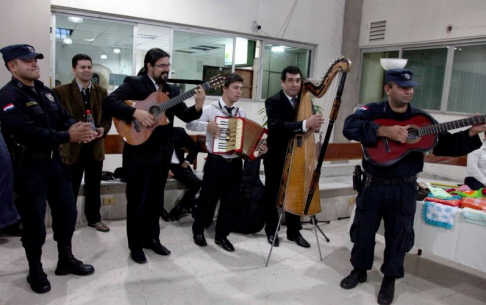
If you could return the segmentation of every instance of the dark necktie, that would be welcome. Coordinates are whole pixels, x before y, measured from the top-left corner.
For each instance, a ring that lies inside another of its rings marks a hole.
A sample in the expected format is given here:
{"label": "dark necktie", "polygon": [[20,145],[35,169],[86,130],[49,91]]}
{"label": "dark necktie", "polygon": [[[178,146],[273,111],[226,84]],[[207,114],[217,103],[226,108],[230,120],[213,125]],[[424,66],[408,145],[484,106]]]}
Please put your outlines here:
{"label": "dark necktie", "polygon": [[82,93],[83,101],[85,106],[85,110],[90,110],[90,92],[89,88],[82,88]]}
{"label": "dark necktie", "polygon": [[292,98],[291,101],[292,107],[295,109],[297,103],[297,99],[296,98]]}
{"label": "dark necktie", "polygon": [[232,116],[232,110],[235,108],[233,107],[224,106],[227,111],[232,118],[233,114]]}

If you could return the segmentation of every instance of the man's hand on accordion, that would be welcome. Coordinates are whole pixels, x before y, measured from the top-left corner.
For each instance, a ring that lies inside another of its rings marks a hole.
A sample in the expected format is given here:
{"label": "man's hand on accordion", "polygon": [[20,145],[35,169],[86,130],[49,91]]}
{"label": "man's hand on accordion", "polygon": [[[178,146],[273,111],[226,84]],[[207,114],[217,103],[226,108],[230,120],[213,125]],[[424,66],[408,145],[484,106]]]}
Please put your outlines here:
{"label": "man's hand on accordion", "polygon": [[221,129],[216,122],[217,121],[210,121],[208,124],[207,129],[208,133],[209,133],[214,137],[219,137],[221,133]]}
{"label": "man's hand on accordion", "polygon": [[267,153],[268,149],[266,141],[263,141],[257,148],[258,153],[259,151],[259,155],[257,156],[260,156],[266,153]]}

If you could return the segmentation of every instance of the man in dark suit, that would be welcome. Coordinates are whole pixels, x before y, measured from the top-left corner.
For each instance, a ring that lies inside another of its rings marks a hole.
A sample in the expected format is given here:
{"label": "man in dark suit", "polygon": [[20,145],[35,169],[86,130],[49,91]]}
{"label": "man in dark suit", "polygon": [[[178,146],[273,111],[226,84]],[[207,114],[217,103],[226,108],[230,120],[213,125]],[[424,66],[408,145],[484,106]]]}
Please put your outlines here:
{"label": "man in dark suit", "polygon": [[104,156],[104,141],[103,137],[107,134],[111,126],[111,117],[102,115],[102,102],[107,96],[107,90],[90,82],[93,74],[92,67],[92,60],[88,55],[82,54],[77,54],[72,59],[72,71],[75,77],[71,83],[54,88],[54,93],[76,121],[86,121],[87,111],[92,115],[98,136],[95,140],[87,144],[81,143],[68,143],[61,146],[61,154],[63,162],[69,166],[72,178],[72,185],[75,201],[77,198],[82,178],[84,173],[84,179],[85,205],[84,212],[89,226],[94,228],[99,231],[104,232],[109,231],[109,227],[101,221],[100,206],[101,208],[100,190],[101,178]]}
{"label": "man in dark suit", "polygon": [[[184,128],[178,127],[174,127],[174,151],[170,166],[170,170],[172,173],[172,177],[178,180],[188,188],[180,202],[170,211],[169,216],[177,221],[183,215],[193,208],[195,203],[194,199],[202,184],[202,180],[195,175],[189,164],[193,164],[197,157],[200,148],[199,144],[192,139],[186,132]],[[189,153],[184,157],[184,148],[188,149]]]}
{"label": "man in dark suit", "polygon": [[[170,251],[161,244],[159,238],[160,230],[159,221],[164,201],[164,189],[168,174],[170,162],[174,147],[171,139],[174,115],[186,122],[198,119],[201,115],[205,97],[204,90],[200,87],[194,90],[196,105],[188,108],[184,103],[180,103],[166,110],[165,114],[168,118],[169,124],[155,128],[151,136],[143,143],[139,145],[132,145],[125,143],[123,154],[123,165],[127,178],[126,194],[127,198],[127,229],[128,243],[132,259],[138,263],[146,263],[146,258],[142,248],[152,249],[158,255],[169,255]],[[166,83],[170,69],[169,54],[158,48],[148,50],[144,60],[144,66],[137,77],[127,77],[122,85],[109,95],[103,104],[103,111],[128,123],[135,119],[141,128],[153,126],[155,122],[155,116],[146,111],[129,106],[123,101],[128,100],[143,101],[152,93],[159,90],[172,99],[179,94],[179,88]]]}
{"label": "man in dark suit", "polygon": [[[267,235],[268,242],[272,244],[275,238],[274,246],[279,247],[279,239],[276,233],[278,222],[278,214],[276,206],[278,198],[282,174],[285,163],[287,148],[290,140],[297,134],[303,134],[318,128],[325,121],[321,115],[315,114],[308,119],[303,121],[295,121],[296,113],[295,107],[298,106],[302,80],[302,74],[299,68],[294,66],[288,66],[281,72],[281,84],[283,89],[278,93],[272,96],[265,101],[266,112],[268,119],[268,128],[269,134],[267,140],[268,152],[264,159],[265,179],[265,193],[264,198],[266,221],[265,231]],[[300,221],[300,216],[289,213],[285,213],[285,217],[287,229],[287,237],[290,241],[294,241],[300,246],[309,248],[310,244],[304,239],[300,233],[302,227]]]}

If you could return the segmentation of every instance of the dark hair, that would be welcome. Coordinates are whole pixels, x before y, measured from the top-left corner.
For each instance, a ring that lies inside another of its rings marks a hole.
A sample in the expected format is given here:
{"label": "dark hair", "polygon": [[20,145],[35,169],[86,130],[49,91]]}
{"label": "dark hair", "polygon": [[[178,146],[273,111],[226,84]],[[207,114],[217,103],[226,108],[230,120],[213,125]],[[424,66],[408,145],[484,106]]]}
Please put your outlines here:
{"label": "dark hair", "polygon": [[76,54],[72,59],[72,68],[76,68],[78,61],[83,60],[89,60],[91,63],[92,65],[92,61],[91,57],[85,54]]}
{"label": "dark hair", "polygon": [[142,69],[138,72],[137,76],[139,76],[143,74],[147,74],[148,70],[147,65],[149,62],[153,67],[157,61],[161,58],[170,57],[170,55],[166,52],[159,48],[151,48],[146,54],[144,60],[144,65]]}
{"label": "dark hair", "polygon": [[301,79],[302,77],[302,73],[300,69],[296,66],[287,66],[286,69],[285,67],[281,73],[281,80],[284,81],[286,80],[287,74],[287,73],[294,74],[300,74]]}
{"label": "dark hair", "polygon": [[223,86],[226,88],[228,88],[230,84],[234,83],[235,82],[243,82],[243,78],[239,75],[235,73],[230,73],[225,76],[225,82]]}

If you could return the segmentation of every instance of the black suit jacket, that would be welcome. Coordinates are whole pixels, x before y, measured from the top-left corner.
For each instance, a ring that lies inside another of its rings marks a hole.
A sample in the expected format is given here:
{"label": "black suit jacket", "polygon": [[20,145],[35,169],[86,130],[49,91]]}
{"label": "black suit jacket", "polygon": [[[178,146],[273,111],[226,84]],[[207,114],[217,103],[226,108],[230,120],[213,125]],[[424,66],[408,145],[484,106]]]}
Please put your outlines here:
{"label": "black suit jacket", "polygon": [[[191,138],[186,132],[184,128],[178,127],[173,127],[174,135],[173,139],[174,143],[174,148],[176,155],[178,159],[181,164],[185,161],[191,164],[193,164],[197,157],[200,148],[198,143]],[[186,157],[184,157],[184,147],[189,151]]]}
{"label": "black suit jacket", "polygon": [[[174,115],[185,122],[188,122],[198,119],[201,115],[203,111],[197,112],[194,106],[188,108],[185,103],[181,103],[169,109],[165,113],[169,121],[169,125],[160,126],[156,128],[148,140],[142,144],[136,146],[125,143],[123,155],[124,161],[151,164],[156,164],[162,161],[169,164],[174,149],[172,133]],[[131,107],[124,103],[125,100],[132,100],[139,101],[144,100],[152,93],[156,91],[155,85],[148,76],[145,74],[137,77],[129,77],[125,78],[124,83],[108,96],[103,105],[103,111],[108,114],[128,122],[132,121],[135,108]],[[179,88],[175,86],[163,82],[162,91],[170,98],[174,98],[180,94]]]}
{"label": "black suit jacket", "polygon": [[282,90],[280,92],[272,96],[265,101],[266,110],[268,121],[268,132],[269,134],[267,140],[268,151],[265,157],[265,168],[270,170],[266,172],[266,179],[274,180],[280,182],[285,160],[288,144],[289,142],[295,135],[304,133],[302,127],[304,126],[302,121],[295,122],[296,111],[292,106],[289,100]]}

